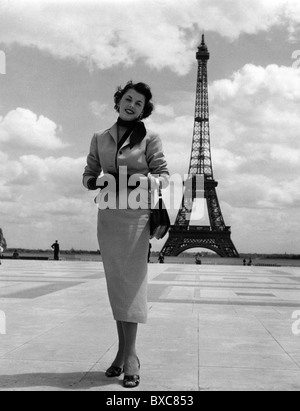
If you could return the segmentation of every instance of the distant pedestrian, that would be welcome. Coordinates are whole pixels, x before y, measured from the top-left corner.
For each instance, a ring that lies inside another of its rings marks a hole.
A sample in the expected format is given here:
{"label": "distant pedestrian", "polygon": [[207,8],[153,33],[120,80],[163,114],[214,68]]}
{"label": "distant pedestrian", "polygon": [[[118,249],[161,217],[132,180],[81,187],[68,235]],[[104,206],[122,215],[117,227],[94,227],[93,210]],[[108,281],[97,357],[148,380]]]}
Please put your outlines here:
{"label": "distant pedestrian", "polygon": [[59,261],[60,246],[57,240],[56,241],[51,247],[54,251],[54,260]]}
{"label": "distant pedestrian", "polygon": [[164,264],[164,255],[165,254],[161,253],[160,252],[159,257],[158,259],[160,264]]}
{"label": "distant pedestrian", "polygon": [[149,244],[149,248],[148,259],[148,263],[152,262],[151,261],[151,252],[152,246],[150,242]]}
{"label": "distant pedestrian", "polygon": [[7,244],[5,239],[3,233],[2,229],[0,227],[0,258],[4,257],[3,256],[2,253],[4,252],[7,247]]}
{"label": "distant pedestrian", "polygon": [[247,264],[247,262],[245,258],[243,261],[243,265],[246,266]]}
{"label": "distant pedestrian", "polygon": [[252,260],[250,258],[248,265],[248,266],[252,266]]}
{"label": "distant pedestrian", "polygon": [[200,253],[198,253],[195,257],[195,261],[197,265],[201,265],[202,264],[201,257]]}
{"label": "distant pedestrian", "polygon": [[19,258],[19,254],[17,250],[15,250],[13,254],[13,259],[18,259]]}

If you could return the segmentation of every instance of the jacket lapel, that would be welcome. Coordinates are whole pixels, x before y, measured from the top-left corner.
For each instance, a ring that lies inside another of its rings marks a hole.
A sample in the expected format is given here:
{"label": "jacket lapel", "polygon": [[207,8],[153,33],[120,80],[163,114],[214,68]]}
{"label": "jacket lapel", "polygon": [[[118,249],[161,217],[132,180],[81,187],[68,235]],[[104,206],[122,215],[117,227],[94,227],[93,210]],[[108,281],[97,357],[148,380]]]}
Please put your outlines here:
{"label": "jacket lapel", "polygon": [[[116,147],[118,144],[118,127],[116,122],[109,130],[109,132],[116,144]],[[121,148],[120,149],[124,147],[125,146],[130,144],[130,139],[131,133],[130,135],[123,144]]]}
{"label": "jacket lapel", "polygon": [[115,123],[109,130],[110,135],[111,135],[114,140],[117,146],[118,141],[118,137],[117,124]]}

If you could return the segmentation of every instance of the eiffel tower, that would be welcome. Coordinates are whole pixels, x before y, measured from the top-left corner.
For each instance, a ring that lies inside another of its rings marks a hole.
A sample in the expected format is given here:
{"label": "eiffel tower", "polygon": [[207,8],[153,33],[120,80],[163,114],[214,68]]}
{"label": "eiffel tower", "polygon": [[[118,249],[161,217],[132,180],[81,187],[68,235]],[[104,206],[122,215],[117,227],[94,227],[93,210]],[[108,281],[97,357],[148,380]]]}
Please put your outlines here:
{"label": "eiffel tower", "polygon": [[226,226],[223,217],[217,195],[216,188],[219,184],[214,180],[212,164],[210,140],[209,115],[208,86],[207,65],[210,55],[203,35],[201,44],[198,48],[196,56],[198,63],[198,70],[196,100],[194,131],[191,156],[189,170],[189,175],[194,177],[201,175],[204,179],[204,199],[206,200],[210,225],[208,226],[200,225],[189,225],[195,199],[199,197],[194,183],[192,190],[192,195],[190,201],[183,200],[174,225],[171,226],[168,239],[162,250],[162,254],[166,256],[177,256],[185,250],[193,248],[203,248],[212,250],[222,257],[240,257],[231,239],[231,227]]}

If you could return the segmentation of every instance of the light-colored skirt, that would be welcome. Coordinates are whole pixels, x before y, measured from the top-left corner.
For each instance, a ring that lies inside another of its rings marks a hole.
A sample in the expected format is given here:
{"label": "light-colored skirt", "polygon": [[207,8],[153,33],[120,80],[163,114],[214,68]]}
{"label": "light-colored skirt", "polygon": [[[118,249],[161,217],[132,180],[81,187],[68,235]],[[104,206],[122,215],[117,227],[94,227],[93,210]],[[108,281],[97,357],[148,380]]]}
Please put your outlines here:
{"label": "light-colored skirt", "polygon": [[98,239],[104,266],[109,297],[115,321],[120,321],[136,323],[146,323],[148,311],[147,302],[147,286],[148,258],[150,235],[150,210],[118,210],[108,209],[106,210],[99,210],[98,217]]}

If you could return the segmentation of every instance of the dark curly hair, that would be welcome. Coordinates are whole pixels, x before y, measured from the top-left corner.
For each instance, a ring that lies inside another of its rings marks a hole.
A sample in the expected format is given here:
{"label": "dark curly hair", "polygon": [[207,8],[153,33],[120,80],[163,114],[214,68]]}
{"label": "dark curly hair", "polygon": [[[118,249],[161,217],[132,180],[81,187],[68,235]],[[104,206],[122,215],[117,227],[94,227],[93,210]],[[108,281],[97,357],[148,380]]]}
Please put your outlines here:
{"label": "dark curly hair", "polygon": [[141,119],[145,119],[149,117],[152,113],[154,109],[154,106],[152,102],[151,103],[152,97],[152,93],[150,87],[146,84],[141,82],[135,84],[131,81],[130,80],[124,88],[123,89],[120,85],[117,89],[117,91],[114,96],[115,107],[114,107],[117,112],[119,112],[119,105],[122,98],[128,90],[133,89],[144,96],[146,100],[144,109],[143,114]]}

